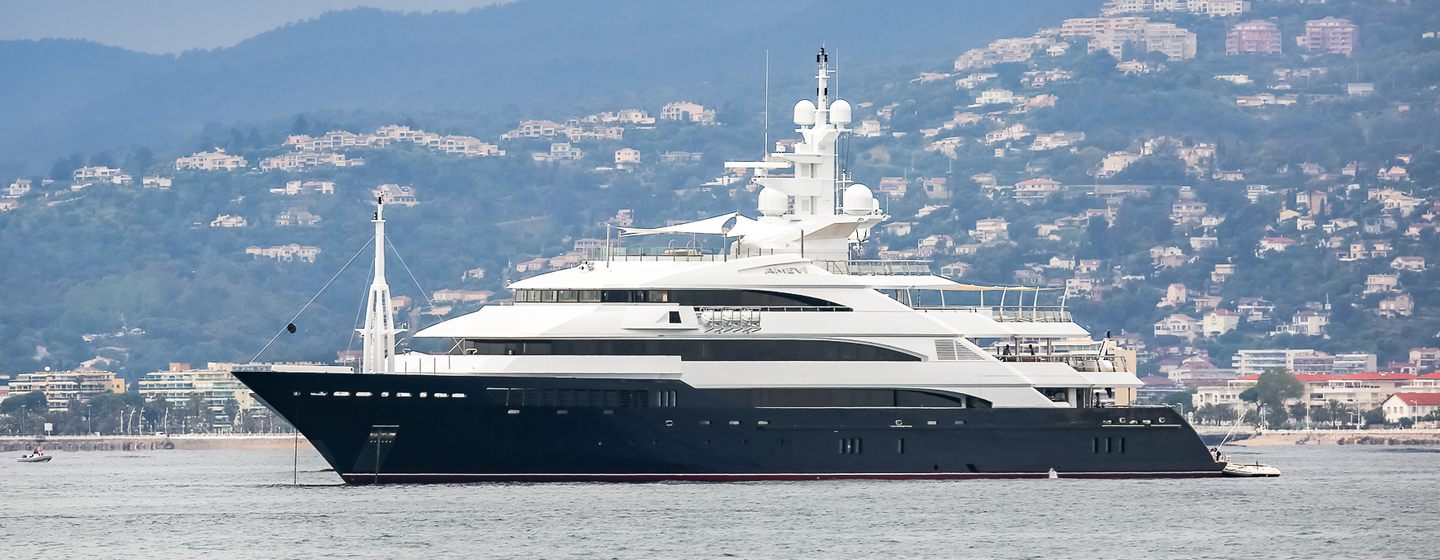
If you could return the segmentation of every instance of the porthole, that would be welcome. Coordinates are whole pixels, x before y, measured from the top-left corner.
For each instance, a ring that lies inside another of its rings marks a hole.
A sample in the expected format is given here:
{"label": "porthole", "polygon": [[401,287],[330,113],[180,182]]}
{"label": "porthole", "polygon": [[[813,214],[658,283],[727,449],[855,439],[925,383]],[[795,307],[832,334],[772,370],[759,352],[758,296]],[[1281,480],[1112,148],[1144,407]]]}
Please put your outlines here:
{"label": "porthole", "polygon": [[757,426],[766,426],[770,423],[769,422],[765,420],[761,420],[756,422]]}
{"label": "porthole", "polygon": [[461,399],[462,398],[466,398],[466,394],[464,393],[454,393],[450,396],[453,398]]}
{"label": "porthole", "polygon": [[412,394],[408,392],[398,392],[397,391],[396,396],[400,398],[408,398],[412,396]]}
{"label": "porthole", "polygon": [[925,423],[929,426],[935,426],[939,423],[935,420],[929,420]]}
{"label": "porthole", "polygon": [[438,392],[433,395],[436,398],[449,398],[449,394],[447,393],[440,393]]}
{"label": "porthole", "polygon": [[381,395],[382,399],[384,397],[389,397],[391,393],[387,392],[382,392]]}
{"label": "porthole", "polygon": [[674,425],[674,421],[672,420],[665,420],[664,424],[668,427],[672,427]]}
{"label": "porthole", "polygon": [[426,392],[421,392],[419,395],[420,398],[426,398],[428,395],[428,393]]}
{"label": "porthole", "polygon": [[732,420],[728,422],[728,425],[732,426],[736,426],[740,425],[740,421],[736,420]]}
{"label": "porthole", "polygon": [[698,422],[700,423],[699,424],[703,426],[707,426],[711,425],[711,421],[709,420],[702,420]]}
{"label": "porthole", "polygon": [[559,409],[561,410],[556,410],[556,414],[559,415],[568,415],[568,410],[564,409]]}
{"label": "porthole", "polygon": [[373,396],[373,393],[366,391],[362,391],[360,392],[356,392],[355,395],[357,397],[369,397]]}
{"label": "porthole", "polygon": [[346,397],[350,396],[350,392],[346,391],[337,391],[333,393],[333,396],[338,397]]}
{"label": "porthole", "polygon": [[300,392],[296,391],[292,393],[292,396],[300,396]]}
{"label": "porthole", "polygon": [[507,414],[512,415],[518,415],[520,414],[520,410],[516,409],[509,409],[508,411],[507,409]]}

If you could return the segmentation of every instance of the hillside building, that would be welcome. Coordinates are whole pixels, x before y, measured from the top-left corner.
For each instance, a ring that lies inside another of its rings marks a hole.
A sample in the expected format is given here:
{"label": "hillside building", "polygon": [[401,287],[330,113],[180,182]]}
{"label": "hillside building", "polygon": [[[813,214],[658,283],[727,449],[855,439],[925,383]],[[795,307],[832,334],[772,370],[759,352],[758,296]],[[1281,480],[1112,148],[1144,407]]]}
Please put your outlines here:
{"label": "hillside building", "polygon": [[1348,19],[1329,17],[1321,19],[1307,21],[1305,25],[1305,34],[1301,41],[1302,46],[1311,52],[1316,52],[1336,54],[1351,56],[1358,42],[1358,27]]}
{"label": "hillside building", "polygon": [[302,263],[313,264],[321,251],[317,246],[304,246],[297,244],[289,244],[268,247],[250,246],[245,249],[246,254],[255,257],[269,258],[281,262],[293,262],[297,261]]}
{"label": "hillside building", "polygon": [[1282,37],[1279,27],[1274,21],[1264,20],[1253,20],[1235,24],[1228,29],[1226,37],[1226,55],[1257,54],[1268,55],[1282,53]]}
{"label": "hillside building", "polygon": [[174,164],[175,170],[224,171],[232,171],[245,168],[248,162],[242,156],[227,154],[224,149],[218,147],[208,152],[201,151],[186,157],[177,158]]}
{"label": "hillside building", "polygon": [[708,109],[697,103],[686,101],[678,101],[665,104],[662,108],[659,118],[663,120],[686,122],[695,124],[710,125],[716,124],[714,109]]}

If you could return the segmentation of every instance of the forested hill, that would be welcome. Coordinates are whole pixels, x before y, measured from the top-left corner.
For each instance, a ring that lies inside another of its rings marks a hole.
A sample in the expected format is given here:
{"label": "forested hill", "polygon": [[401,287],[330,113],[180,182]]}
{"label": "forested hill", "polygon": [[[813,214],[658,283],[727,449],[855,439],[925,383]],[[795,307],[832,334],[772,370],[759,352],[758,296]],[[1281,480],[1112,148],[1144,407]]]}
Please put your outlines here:
{"label": "forested hill", "polygon": [[[1079,321],[1096,333],[1112,330],[1140,353],[1143,372],[1161,372],[1185,364],[1226,366],[1239,348],[1288,348],[1374,353],[1381,369],[1437,342],[1440,308],[1440,0],[1255,0],[1240,14],[1157,12],[1143,1],[1113,26],[1145,25],[1145,43],[1084,28],[1098,20],[1062,21],[1100,13],[1096,2],[934,2],[884,9],[855,1],[681,6],[658,2],[613,10],[567,0],[535,0],[457,15],[396,15],[360,9],[290,26],[229,49],[160,58],[74,42],[4,44],[20,86],[0,88],[1,123],[28,122],[25,134],[2,134],[29,171],[0,173],[0,372],[95,364],[135,377],[169,362],[246,361],[368,241],[376,186],[410,186],[418,204],[387,209],[392,238],[406,262],[388,269],[394,294],[410,298],[400,322],[418,327],[465,312],[518,277],[575,265],[616,222],[650,226],[755,208],[753,184],[723,171],[723,161],[757,158],[766,134],[760,119],[762,53],[772,51],[769,140],[789,138],[790,102],[813,94],[814,47],[824,41],[836,55],[839,94],[854,103],[856,132],[843,146],[848,172],[877,191],[892,217],[865,246],[868,256],[933,260],[936,272],[968,282],[1063,288]],[[349,345],[367,279],[361,257],[262,358],[330,361]],[[177,158],[218,148],[209,158],[244,157],[232,170],[176,170]],[[1242,24],[1271,33],[1248,52],[1229,52],[1226,35]],[[1309,45],[1300,40],[1312,25],[1344,27],[1356,41]],[[54,118],[48,137],[34,123]],[[20,157],[49,150],[64,157]],[[83,87],[88,78],[112,87]]]}
{"label": "forested hill", "polygon": [[298,112],[330,111],[376,115],[441,113],[498,128],[519,113],[540,108],[655,103],[683,93],[716,102],[758,104],[764,50],[772,50],[776,77],[791,84],[804,75],[806,55],[823,42],[844,55],[850,78],[862,80],[864,70],[920,61],[932,63],[1005,34],[1021,33],[1096,9],[1099,0],[1028,0],[1022,4],[984,0],[925,0],[897,5],[857,0],[735,1],[721,2],[527,0],[459,13],[400,14],[369,9],[344,11],[280,28],[227,48],[168,56],[146,55],[83,42],[57,40],[0,42],[0,124],[0,176],[43,171],[56,156],[145,145],[158,151],[180,147],[205,124],[292,118]]}

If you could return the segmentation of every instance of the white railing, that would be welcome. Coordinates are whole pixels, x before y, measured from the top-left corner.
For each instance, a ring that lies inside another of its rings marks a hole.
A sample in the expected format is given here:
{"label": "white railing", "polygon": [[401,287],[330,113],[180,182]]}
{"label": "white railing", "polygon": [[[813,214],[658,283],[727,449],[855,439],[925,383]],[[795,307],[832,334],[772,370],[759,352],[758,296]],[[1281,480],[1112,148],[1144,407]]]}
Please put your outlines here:
{"label": "white railing", "polygon": [[875,259],[873,260],[840,260],[814,261],[820,266],[833,274],[852,275],[931,275],[931,261],[923,260],[891,260]]}

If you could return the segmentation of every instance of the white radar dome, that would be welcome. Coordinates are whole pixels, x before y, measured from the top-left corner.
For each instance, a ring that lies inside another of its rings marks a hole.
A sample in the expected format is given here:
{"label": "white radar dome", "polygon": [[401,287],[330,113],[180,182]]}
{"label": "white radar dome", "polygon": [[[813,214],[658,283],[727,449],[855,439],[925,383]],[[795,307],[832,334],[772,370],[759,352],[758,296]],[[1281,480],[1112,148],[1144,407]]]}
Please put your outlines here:
{"label": "white radar dome", "polygon": [[873,209],[873,196],[871,190],[863,184],[853,184],[845,189],[843,196],[843,210],[845,214],[855,216],[863,215],[871,213]]}
{"label": "white radar dome", "polygon": [[794,123],[798,125],[813,125],[815,121],[816,104],[808,100],[802,100],[797,102],[794,108]]}
{"label": "white radar dome", "polygon": [[766,187],[761,190],[758,203],[759,211],[766,216],[779,216],[783,215],[788,211],[789,197],[783,193],[772,188]]}
{"label": "white radar dome", "polygon": [[852,122],[852,109],[850,104],[843,99],[834,101],[830,106],[830,120],[834,123],[844,125]]}

